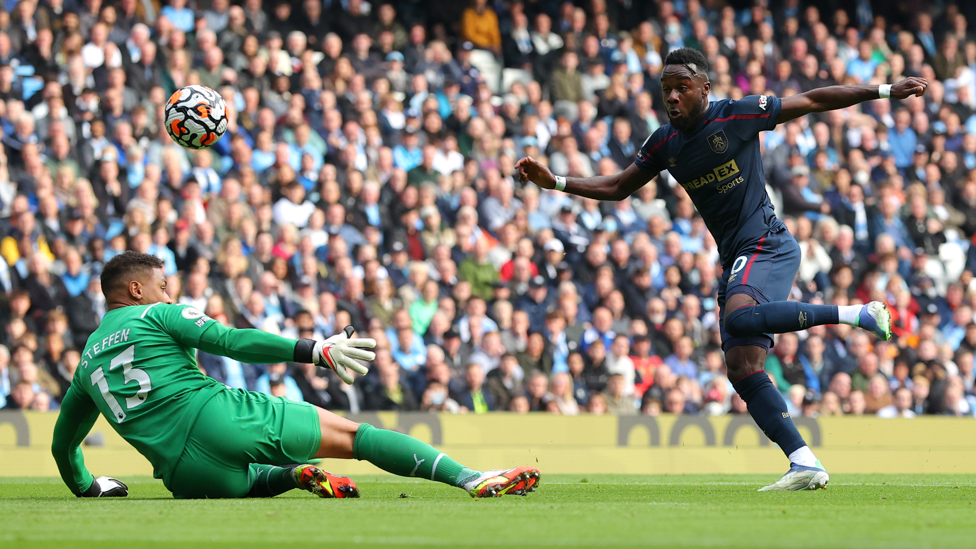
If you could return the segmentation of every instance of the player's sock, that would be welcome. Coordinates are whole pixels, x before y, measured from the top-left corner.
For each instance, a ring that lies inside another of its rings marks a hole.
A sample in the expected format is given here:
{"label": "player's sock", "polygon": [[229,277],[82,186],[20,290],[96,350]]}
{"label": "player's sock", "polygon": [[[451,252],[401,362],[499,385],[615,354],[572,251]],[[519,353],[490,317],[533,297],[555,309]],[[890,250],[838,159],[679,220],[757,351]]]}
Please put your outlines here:
{"label": "player's sock", "polygon": [[733,383],[735,390],[746,403],[751,416],[769,439],[779,445],[783,452],[788,456],[806,444],[796,428],[788,413],[784,398],[772,383],[764,370],[760,370]]}
{"label": "player's sock", "polygon": [[817,459],[808,446],[805,445],[789,454],[789,458],[791,462],[800,465],[810,467],[817,467]]}
{"label": "player's sock", "polygon": [[400,476],[424,478],[459,487],[472,478],[478,476],[480,472],[466,468],[435,448],[410,436],[393,431],[376,428],[368,424],[362,424],[356,433],[353,449],[354,459],[367,461],[386,471]]}
{"label": "player's sock", "polygon": [[853,326],[858,326],[858,318],[863,306],[861,305],[848,305],[846,306],[838,306],[838,322],[841,323]]}
{"label": "player's sock", "polygon": [[250,464],[249,469],[249,478],[251,488],[246,497],[273,497],[299,487],[294,476],[294,467],[285,467],[257,464]]}
{"label": "player's sock", "polygon": [[782,333],[799,331],[818,325],[837,324],[839,320],[838,306],[828,305],[816,305],[807,303],[786,301],[778,301],[759,305],[742,307],[728,314],[725,320],[726,329],[731,336],[738,337],[756,336],[766,333]]}

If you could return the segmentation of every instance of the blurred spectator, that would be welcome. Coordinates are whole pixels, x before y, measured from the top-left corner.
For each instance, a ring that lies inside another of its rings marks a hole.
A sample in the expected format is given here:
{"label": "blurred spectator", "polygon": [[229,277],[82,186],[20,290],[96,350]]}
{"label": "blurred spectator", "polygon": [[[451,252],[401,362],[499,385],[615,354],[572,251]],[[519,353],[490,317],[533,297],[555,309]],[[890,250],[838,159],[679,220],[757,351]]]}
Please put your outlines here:
{"label": "blurred spectator", "polygon": [[464,389],[460,392],[458,402],[461,407],[473,413],[479,414],[495,410],[495,402],[490,392],[483,391],[485,378],[485,375],[480,364],[472,363],[465,368],[464,384],[465,383]]}
{"label": "blurred spectator", "polygon": [[912,418],[916,417],[916,413],[912,409],[912,390],[903,387],[895,391],[893,403],[877,411],[878,417],[887,418],[893,418],[897,417]]}
{"label": "blurred spectator", "polygon": [[607,404],[608,413],[615,415],[635,415],[637,411],[634,405],[633,398],[625,394],[626,384],[623,376],[618,373],[612,373],[609,377],[607,383],[607,389],[603,394]]}
{"label": "blurred spectator", "polygon": [[288,372],[288,366],[284,363],[279,363],[266,366],[264,374],[259,377],[256,381],[255,386],[256,391],[275,396],[281,396],[290,400],[298,402],[303,402],[302,392],[295,381]]}
{"label": "blurred spectator", "polygon": [[376,359],[373,364],[378,374],[378,383],[370,386],[370,391],[366,393],[366,408],[371,410],[400,411],[406,412],[419,410],[419,406],[415,396],[410,388],[401,382],[401,367],[393,361],[388,350],[380,348],[376,352]]}
{"label": "blurred spectator", "polygon": [[524,373],[514,355],[505,353],[502,357],[498,367],[487,374],[485,384],[485,390],[490,396],[498,410],[508,410],[512,399],[522,391],[522,381]]}

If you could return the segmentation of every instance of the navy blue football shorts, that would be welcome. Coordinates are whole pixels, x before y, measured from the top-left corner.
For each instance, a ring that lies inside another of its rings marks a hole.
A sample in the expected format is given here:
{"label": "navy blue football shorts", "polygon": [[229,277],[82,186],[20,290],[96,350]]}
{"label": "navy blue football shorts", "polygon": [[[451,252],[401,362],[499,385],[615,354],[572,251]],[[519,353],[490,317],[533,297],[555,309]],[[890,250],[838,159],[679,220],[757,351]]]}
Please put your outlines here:
{"label": "navy blue football shorts", "polygon": [[761,304],[777,301],[787,301],[800,264],[801,254],[798,243],[786,228],[776,232],[768,233],[753,244],[739,250],[731,266],[726,266],[719,281],[718,302],[720,309],[722,343],[724,352],[735,346],[758,346],[767,350],[773,345],[773,333],[746,337],[733,337],[726,330],[724,319],[726,300],[732,296],[741,293],[747,294]]}

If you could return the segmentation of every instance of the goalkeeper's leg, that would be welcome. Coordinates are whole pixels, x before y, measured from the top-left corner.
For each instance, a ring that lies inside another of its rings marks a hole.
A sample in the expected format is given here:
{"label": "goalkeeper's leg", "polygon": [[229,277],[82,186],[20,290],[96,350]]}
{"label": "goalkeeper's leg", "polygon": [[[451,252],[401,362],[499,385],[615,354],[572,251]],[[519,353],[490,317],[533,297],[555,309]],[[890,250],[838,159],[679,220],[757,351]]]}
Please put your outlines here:
{"label": "goalkeeper's leg", "polygon": [[321,434],[321,444],[315,458],[353,458],[370,462],[381,469],[400,476],[424,478],[464,489],[475,497],[499,496],[505,494],[523,494],[534,490],[539,478],[539,472],[533,468],[521,467],[507,470],[479,471],[467,468],[433,447],[410,436],[393,431],[376,428],[368,424],[359,424],[322,409],[318,409]]}

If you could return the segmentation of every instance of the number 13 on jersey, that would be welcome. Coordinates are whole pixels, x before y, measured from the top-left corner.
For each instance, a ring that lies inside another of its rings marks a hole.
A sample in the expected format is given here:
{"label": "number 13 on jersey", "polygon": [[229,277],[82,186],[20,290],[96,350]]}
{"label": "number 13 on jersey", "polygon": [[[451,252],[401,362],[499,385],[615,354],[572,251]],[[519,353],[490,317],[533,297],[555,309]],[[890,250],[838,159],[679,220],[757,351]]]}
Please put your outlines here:
{"label": "number 13 on jersey", "polygon": [[[143,370],[131,367],[135,357],[135,345],[131,345],[125,349],[111,360],[109,371],[113,371],[122,365],[123,386],[131,382],[139,383],[139,388],[135,396],[125,398],[126,409],[132,409],[144,403],[152,387],[149,375]],[[90,378],[93,387],[97,386],[104,400],[111,410],[113,416],[118,423],[122,423],[126,418],[126,414],[119,402],[113,394],[103,369],[101,367],[92,372]]]}

